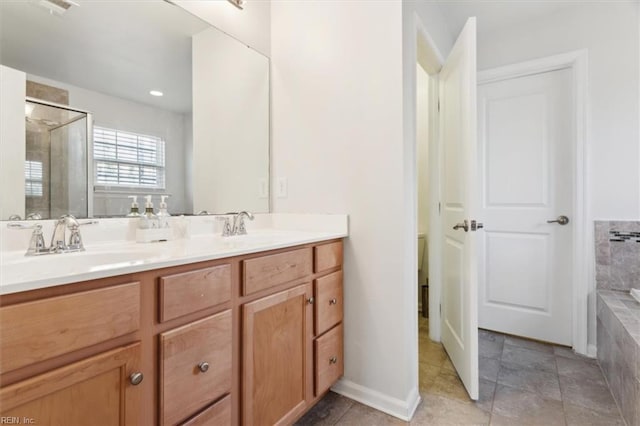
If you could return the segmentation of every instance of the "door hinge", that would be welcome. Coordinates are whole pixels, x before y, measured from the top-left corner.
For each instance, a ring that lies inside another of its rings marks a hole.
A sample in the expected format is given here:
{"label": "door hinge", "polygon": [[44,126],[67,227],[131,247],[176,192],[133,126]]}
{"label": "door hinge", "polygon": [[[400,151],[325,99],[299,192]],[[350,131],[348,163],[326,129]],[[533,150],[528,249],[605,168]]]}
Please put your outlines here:
{"label": "door hinge", "polygon": [[440,216],[441,212],[441,202],[438,202],[438,213]]}
{"label": "door hinge", "polygon": [[440,111],[440,99],[438,99],[437,104],[437,109],[439,113]]}
{"label": "door hinge", "polygon": [[439,304],[439,312],[441,318],[442,316],[442,306],[443,305]]}

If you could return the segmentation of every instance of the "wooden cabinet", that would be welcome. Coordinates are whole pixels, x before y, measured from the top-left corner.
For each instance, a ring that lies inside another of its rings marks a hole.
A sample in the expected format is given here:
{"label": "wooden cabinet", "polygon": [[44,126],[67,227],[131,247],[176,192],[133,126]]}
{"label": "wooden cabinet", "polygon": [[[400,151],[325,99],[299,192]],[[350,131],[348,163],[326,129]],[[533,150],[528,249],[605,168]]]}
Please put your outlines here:
{"label": "wooden cabinet", "polygon": [[[343,327],[342,241],[314,247],[312,260],[310,251],[297,250],[296,254],[285,253],[249,260],[254,265],[261,265],[262,270],[275,271],[300,270],[299,266],[286,266],[303,264],[306,272],[302,282],[297,282],[291,273],[266,274],[261,282],[259,273],[252,275],[252,287],[263,290],[283,283],[282,275],[291,280],[291,288],[261,297],[242,306],[242,346],[243,350],[242,383],[242,424],[247,426],[258,425],[290,425],[312,406],[343,374]],[[311,265],[315,265],[316,274],[310,273]],[[313,282],[303,281],[311,277]],[[245,265],[245,271],[252,266]]]}
{"label": "wooden cabinet", "polygon": [[24,419],[32,419],[31,423],[54,426],[84,426],[88,424],[98,424],[108,426],[140,424],[141,406],[140,402],[141,382],[136,385],[132,384],[132,375],[139,372],[140,352],[140,344],[136,343],[128,346],[103,353],[31,378],[0,389],[0,416],[6,418],[18,417],[22,424],[27,423]]}
{"label": "wooden cabinet", "polygon": [[0,374],[9,371],[80,349],[138,330],[140,322],[140,287],[138,282],[134,282],[115,286],[26,302],[0,307],[0,335],[2,339],[0,350]]}
{"label": "wooden cabinet", "polygon": [[343,355],[343,326],[340,324],[314,341],[315,359],[315,394],[320,395],[327,391],[331,385],[343,375],[344,368]]}
{"label": "wooden cabinet", "polygon": [[220,313],[188,324],[160,335],[160,359],[161,425],[174,425],[188,418],[217,399],[231,391],[232,373],[232,331],[231,310]]}
{"label": "wooden cabinet", "polygon": [[194,312],[221,304],[231,299],[231,268],[229,263],[212,267],[199,269],[187,272],[160,277],[159,288],[159,302],[160,322],[165,322],[185,315]]}
{"label": "wooden cabinet", "polygon": [[312,366],[312,299],[311,284],[307,283],[257,300],[243,305],[243,425],[261,425],[290,424],[302,413],[313,397],[309,384]]}
{"label": "wooden cabinet", "polygon": [[342,283],[342,242],[336,240],[328,243],[314,243],[271,251],[129,274],[5,295],[0,300],[0,416],[33,418],[34,424],[74,426],[90,424],[139,426],[170,425],[290,425],[312,407],[343,373],[342,341],[343,296]]}

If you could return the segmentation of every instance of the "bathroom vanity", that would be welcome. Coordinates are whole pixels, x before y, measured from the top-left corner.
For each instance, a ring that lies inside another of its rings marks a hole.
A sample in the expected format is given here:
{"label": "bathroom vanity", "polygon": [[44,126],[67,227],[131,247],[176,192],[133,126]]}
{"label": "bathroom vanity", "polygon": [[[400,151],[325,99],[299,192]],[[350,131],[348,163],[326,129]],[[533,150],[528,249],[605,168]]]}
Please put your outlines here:
{"label": "bathroom vanity", "polygon": [[[222,250],[206,261],[202,241],[173,242],[173,254],[152,261],[92,269],[76,275],[83,278],[99,273],[100,278],[88,279],[9,293],[0,297],[0,415],[34,420],[35,424],[194,425],[258,425],[291,424],[311,407],[343,373],[343,338],[342,237],[309,237],[300,239],[290,238],[277,249],[249,249],[230,239],[225,244],[241,254],[225,255]],[[176,261],[175,253],[191,254]]]}

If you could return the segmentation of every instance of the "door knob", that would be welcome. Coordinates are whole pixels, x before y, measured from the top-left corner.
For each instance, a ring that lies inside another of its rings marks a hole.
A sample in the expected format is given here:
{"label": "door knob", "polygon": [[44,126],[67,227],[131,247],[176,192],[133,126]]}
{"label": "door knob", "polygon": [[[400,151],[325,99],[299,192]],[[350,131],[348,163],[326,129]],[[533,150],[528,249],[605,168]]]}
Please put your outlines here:
{"label": "door knob", "polygon": [[453,227],[454,230],[463,229],[464,229],[465,232],[468,232],[469,228],[469,223],[466,219],[462,222],[464,223],[459,223],[454,226]]}
{"label": "door knob", "polygon": [[560,225],[567,225],[569,222],[570,221],[568,217],[566,216],[562,215],[553,220],[547,220],[547,223],[557,223]]}
{"label": "door knob", "polygon": [[471,224],[470,227],[471,231],[475,231],[484,228],[484,224],[475,220],[471,220]]}

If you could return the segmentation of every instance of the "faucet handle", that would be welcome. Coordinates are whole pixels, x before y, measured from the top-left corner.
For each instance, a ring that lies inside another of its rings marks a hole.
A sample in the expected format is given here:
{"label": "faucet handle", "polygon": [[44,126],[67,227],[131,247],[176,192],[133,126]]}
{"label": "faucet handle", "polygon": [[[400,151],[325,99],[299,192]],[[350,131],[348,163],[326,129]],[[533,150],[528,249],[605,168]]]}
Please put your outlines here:
{"label": "faucet handle", "polygon": [[35,255],[39,254],[48,253],[48,250],[45,243],[43,234],[42,229],[42,225],[39,224],[33,227],[34,230],[31,236],[29,246],[26,255]]}
{"label": "faucet handle", "polygon": [[70,231],[69,241],[67,246],[67,250],[74,251],[85,251],[83,244],[81,235],[79,229],[79,225],[73,225],[69,227]]}
{"label": "faucet handle", "polygon": [[50,252],[46,247],[43,235],[42,229],[42,225],[39,223],[28,225],[23,224],[19,223],[8,223],[6,227],[10,229],[23,230],[29,230],[33,229],[33,233],[32,233],[27,251],[24,255],[28,256],[42,254]]}
{"label": "faucet handle", "polygon": [[232,231],[229,219],[229,217],[225,216],[217,216],[216,219],[218,221],[223,222],[223,228],[221,236],[223,237],[227,237],[232,235]]}

